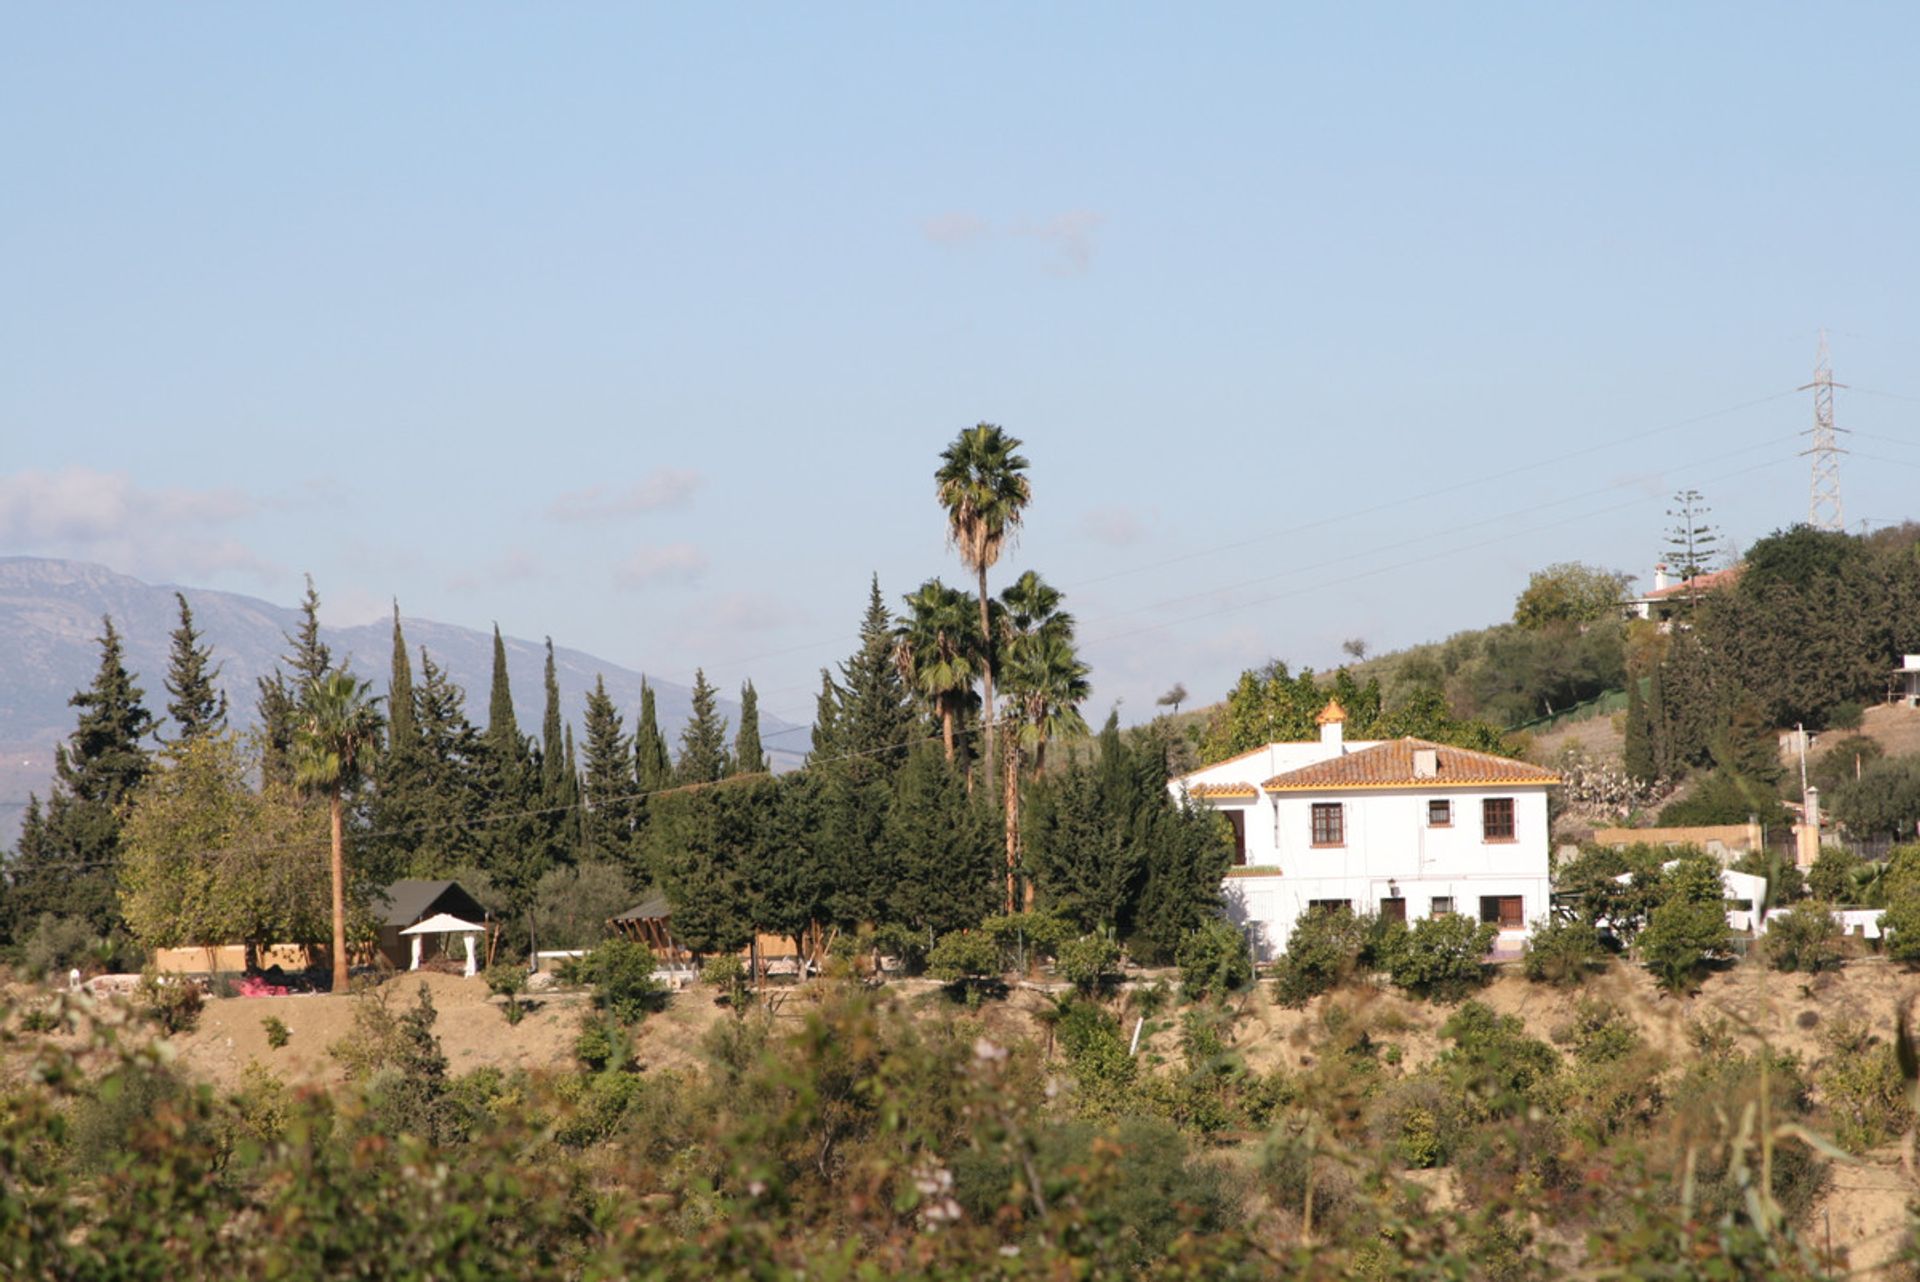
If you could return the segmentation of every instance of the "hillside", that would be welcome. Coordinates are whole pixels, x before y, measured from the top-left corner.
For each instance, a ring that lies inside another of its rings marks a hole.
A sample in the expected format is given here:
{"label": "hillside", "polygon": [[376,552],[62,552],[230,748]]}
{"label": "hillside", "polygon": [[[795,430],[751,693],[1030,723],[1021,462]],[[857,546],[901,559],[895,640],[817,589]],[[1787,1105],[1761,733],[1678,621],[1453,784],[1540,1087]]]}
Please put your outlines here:
{"label": "hillside", "polygon": [[[256,679],[269,673],[288,648],[285,636],[298,623],[298,610],[235,593],[149,584],[98,565],[46,558],[0,557],[0,676],[0,848],[10,844],[29,791],[45,793],[55,747],[74,726],[69,697],[93,678],[101,616],[110,615],[123,635],[129,667],[137,674],[150,710],[162,710],[168,635],[177,623],[176,589],[184,594],[217,661],[236,725],[245,727],[253,715]],[[490,631],[404,616],[403,627],[415,655],[424,647],[467,692],[468,716],[481,725],[485,719],[492,658]],[[596,676],[604,676],[609,694],[630,721],[638,711],[642,673],[582,652],[555,646],[557,675],[566,716],[576,722]],[[384,689],[391,650],[391,624],[382,622],[349,628],[323,628],[321,635],[337,656]],[[505,641],[517,719],[523,729],[536,729],[543,714],[544,643],[510,636]],[[672,741],[692,711],[687,685],[648,674],[663,730]],[[803,734],[789,733],[768,743],[777,765],[794,765],[805,746]],[[763,737],[795,727],[762,712]],[[722,698],[721,712],[737,724],[738,703]]]}

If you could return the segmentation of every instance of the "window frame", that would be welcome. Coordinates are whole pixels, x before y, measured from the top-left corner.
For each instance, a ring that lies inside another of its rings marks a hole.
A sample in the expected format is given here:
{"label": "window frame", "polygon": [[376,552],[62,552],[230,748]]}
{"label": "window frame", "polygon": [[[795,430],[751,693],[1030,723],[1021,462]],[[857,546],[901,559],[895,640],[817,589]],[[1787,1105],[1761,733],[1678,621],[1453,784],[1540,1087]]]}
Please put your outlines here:
{"label": "window frame", "polygon": [[1310,843],[1313,848],[1341,848],[1345,846],[1344,802],[1315,802],[1310,804]]}
{"label": "window frame", "polygon": [[1456,900],[1451,894],[1443,896],[1431,896],[1429,902],[1429,918],[1436,918],[1447,916],[1456,915],[1458,910],[1455,906]]}
{"label": "window frame", "polygon": [[1247,811],[1242,808],[1222,808],[1219,812],[1225,816],[1233,833],[1234,847],[1233,867],[1248,867],[1247,832]]}
{"label": "window frame", "polygon": [[[1482,842],[1493,844],[1509,844],[1517,841],[1517,805],[1514,797],[1484,797],[1482,801]],[[1504,807],[1504,832],[1497,831],[1494,821],[1496,807]]]}
{"label": "window frame", "polygon": [[[1430,828],[1449,828],[1453,826],[1453,811],[1451,798],[1430,798],[1427,802],[1427,810],[1426,825]],[[1436,811],[1444,817],[1435,819]]]}

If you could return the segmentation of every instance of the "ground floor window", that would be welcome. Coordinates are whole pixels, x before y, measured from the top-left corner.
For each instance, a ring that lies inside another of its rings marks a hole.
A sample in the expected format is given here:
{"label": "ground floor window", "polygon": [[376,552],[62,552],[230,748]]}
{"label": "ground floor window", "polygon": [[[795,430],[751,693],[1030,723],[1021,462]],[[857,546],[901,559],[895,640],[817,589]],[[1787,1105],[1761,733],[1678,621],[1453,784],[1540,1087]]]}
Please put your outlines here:
{"label": "ground floor window", "polygon": [[1316,899],[1309,901],[1308,906],[1309,911],[1323,911],[1327,912],[1342,911],[1351,912],[1351,901],[1346,899]]}
{"label": "ground floor window", "polygon": [[1452,896],[1434,896],[1430,901],[1430,908],[1429,917],[1439,917],[1451,915],[1455,912],[1455,904]]}
{"label": "ground floor window", "polygon": [[1379,917],[1383,920],[1405,923],[1407,919],[1406,899],[1402,897],[1384,897],[1379,900]]}
{"label": "ground floor window", "polygon": [[1451,826],[1452,820],[1451,801],[1446,799],[1433,799],[1428,801],[1428,826],[1443,827]]}
{"label": "ground floor window", "polygon": [[1518,929],[1524,926],[1523,896],[1482,896],[1480,900],[1480,920],[1484,923],[1495,923],[1502,929]]}

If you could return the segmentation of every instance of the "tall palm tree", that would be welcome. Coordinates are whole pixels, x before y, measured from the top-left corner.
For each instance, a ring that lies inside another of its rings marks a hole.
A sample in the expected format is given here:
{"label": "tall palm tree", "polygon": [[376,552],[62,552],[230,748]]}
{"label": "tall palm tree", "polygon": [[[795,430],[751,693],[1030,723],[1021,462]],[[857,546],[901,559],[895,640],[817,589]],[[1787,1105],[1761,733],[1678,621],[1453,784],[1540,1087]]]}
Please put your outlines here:
{"label": "tall palm tree", "polygon": [[361,781],[378,750],[382,721],[377,708],[380,699],[369,696],[371,682],[362,682],[343,668],[310,681],[294,746],[294,776],[299,785],[327,793],[330,809],[333,992],[344,995],[350,987],[345,932],[344,796]]}
{"label": "tall palm tree", "polygon": [[1019,860],[1019,778],[1024,761],[1031,760],[1035,774],[1044,769],[1046,746],[1051,739],[1087,730],[1078,708],[1089,694],[1088,667],[1078,659],[1073,643],[1074,619],[1060,607],[1065,596],[1030,570],[1002,593],[998,610],[998,645],[1003,658],[1007,705],[1004,719],[1013,731],[1003,750],[1008,912],[1013,911],[1015,869]]}
{"label": "tall palm tree", "polygon": [[937,495],[948,515],[949,539],[978,580],[978,610],[982,644],[983,719],[988,778],[992,779],[996,759],[993,636],[986,575],[1017,531],[1032,493],[1025,474],[1028,461],[1016,452],[1022,443],[995,425],[982,423],[962,431],[943,453],[936,474]]}
{"label": "tall palm tree", "polygon": [[946,757],[951,764],[956,758],[955,719],[963,711],[980,664],[982,646],[973,621],[974,604],[970,594],[948,586],[936,578],[927,580],[918,590],[905,597],[908,612],[895,629],[895,658],[902,675],[941,721]]}

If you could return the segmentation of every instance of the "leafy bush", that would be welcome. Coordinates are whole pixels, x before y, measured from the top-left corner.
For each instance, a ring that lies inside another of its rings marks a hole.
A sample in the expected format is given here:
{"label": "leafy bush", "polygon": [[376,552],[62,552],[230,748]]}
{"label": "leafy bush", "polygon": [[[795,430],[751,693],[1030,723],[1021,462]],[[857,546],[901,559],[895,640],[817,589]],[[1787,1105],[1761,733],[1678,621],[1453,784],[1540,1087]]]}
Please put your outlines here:
{"label": "leafy bush", "polygon": [[527,972],[521,964],[513,962],[503,962],[488,968],[484,977],[490,991],[498,996],[504,997],[503,1013],[509,1025],[517,1025],[523,1017],[524,1009],[519,1000],[519,995],[525,991],[528,981]]}
{"label": "leafy bush", "polygon": [[1913,835],[1920,817],[1920,754],[1883,759],[1867,765],[1860,778],[1841,783],[1831,801],[1833,812],[1850,831],[1859,836],[1891,836],[1898,839]]}
{"label": "leafy bush", "polygon": [[592,988],[594,1006],[627,1023],[637,1022],[648,1013],[664,1008],[666,990],[655,977],[656,958],[646,945],[621,936],[604,941],[582,959],[581,977]]}
{"label": "leafy bush", "polygon": [[1453,1085],[1469,1114],[1479,1119],[1517,1116],[1546,1101],[1560,1066],[1560,1057],[1553,1047],[1527,1034],[1522,1022],[1514,1015],[1500,1015],[1481,1002],[1472,1000],[1463,1003],[1441,1028],[1441,1035],[1455,1043],[1436,1060],[1435,1070]]}
{"label": "leafy bush", "polygon": [[1745,852],[1730,868],[1735,871],[1761,877],[1767,882],[1766,902],[1769,909],[1786,905],[1805,897],[1807,893],[1806,876],[1792,859],[1772,850],[1758,849]]}
{"label": "leafy bush", "polygon": [[1834,705],[1827,711],[1826,722],[1829,728],[1839,730],[1858,730],[1864,721],[1864,709],[1858,702],[1846,701]]}
{"label": "leafy bush", "polygon": [[1818,758],[1808,762],[1808,782],[1819,788],[1829,807],[1839,789],[1864,774],[1866,767],[1885,757],[1885,749],[1879,741],[1864,735],[1853,734],[1827,746]]}
{"label": "leafy bush", "polygon": [[1253,963],[1246,939],[1241,930],[1228,921],[1215,918],[1195,931],[1181,944],[1177,958],[1188,998],[1223,997],[1246,986],[1254,977]]}
{"label": "leafy bush", "polygon": [[1064,944],[1058,951],[1056,966],[1059,976],[1071,983],[1083,995],[1091,995],[1107,986],[1120,962],[1120,949],[1116,943],[1102,935],[1088,935]]}
{"label": "leafy bush", "polygon": [[1785,823],[1785,813],[1771,784],[1742,776],[1723,768],[1717,768],[1698,778],[1688,795],[1663,807],[1658,817],[1660,826],[1706,826],[1744,824],[1754,817],[1771,826]]}
{"label": "leafy bush", "polygon": [[36,979],[64,979],[71,969],[78,968],[83,972],[118,969],[138,961],[130,942],[124,935],[99,936],[85,918],[47,913],[41,915],[20,946],[18,969],[25,977]]}
{"label": "leafy bush", "polygon": [[144,974],[136,995],[137,1003],[143,1014],[150,1018],[167,1034],[187,1032],[196,1027],[205,1002],[198,985],[185,978],[162,976],[149,972]]}
{"label": "leafy bush", "polygon": [[1499,929],[1492,923],[1476,923],[1457,913],[1418,920],[1393,946],[1387,960],[1389,976],[1398,987],[1438,1000],[1453,1000],[1484,981],[1484,959]]}
{"label": "leafy bush", "polygon": [[1773,969],[1785,972],[1801,971],[1811,973],[1839,966],[1844,952],[1838,922],[1827,903],[1809,899],[1794,905],[1791,910],[1768,918],[1764,946],[1766,961]]}
{"label": "leafy bush", "polygon": [[1056,1035],[1077,1085],[1075,1104],[1078,1112],[1084,1117],[1109,1118],[1120,1116],[1132,1111],[1132,1093],[1138,1064],[1128,1053],[1128,1043],[1116,1019],[1093,1003],[1075,1000],[1066,1006],[1056,1024]]}
{"label": "leafy bush", "polygon": [[1531,981],[1561,987],[1577,987],[1606,965],[1607,956],[1599,941],[1597,930],[1587,923],[1544,918],[1534,924],[1525,949],[1523,964],[1525,975]]}
{"label": "leafy bush", "polygon": [[925,970],[929,951],[933,942],[928,933],[899,923],[885,923],[873,930],[872,943],[878,953],[896,958],[904,972],[909,975],[917,975]]}
{"label": "leafy bush", "polygon": [[1829,1053],[1818,1079],[1835,1139],[1849,1151],[1860,1152],[1879,1146],[1904,1133],[1913,1123],[1913,1111],[1893,1046],[1879,1040],[1862,1021],[1842,1018],[1830,1026],[1824,1039]]}
{"label": "leafy bush", "polygon": [[1640,958],[1664,987],[1677,992],[1690,986],[1701,967],[1709,960],[1725,954],[1731,944],[1719,868],[1705,855],[1681,858],[1663,879],[1666,898],[1655,910],[1635,943]]}
{"label": "leafy bush", "polygon": [[24,1010],[20,1017],[21,1032],[33,1034],[43,1034],[55,1032],[62,1026],[63,1020],[55,1008],[44,1006],[36,1006]]}
{"label": "leafy bush", "polygon": [[1866,865],[1879,870],[1877,893],[1870,898],[1878,898],[1886,908],[1881,925],[1886,938],[1885,954],[1896,961],[1920,961],[1920,844],[1895,847],[1883,865]]}
{"label": "leafy bush", "polygon": [[534,933],[542,948],[567,949],[591,949],[611,935],[610,920],[633,904],[635,899],[624,870],[609,862],[586,861],[576,865],[555,868],[542,875],[534,889],[532,912]]}
{"label": "leafy bush", "polygon": [[[1040,911],[1000,915],[986,919],[980,930],[997,944],[1006,960],[1003,966],[1025,971],[1045,958],[1055,957],[1060,947],[1079,933],[1071,923],[1048,912]],[[996,974],[1004,967],[996,967]]]}
{"label": "leafy bush", "polygon": [[1277,964],[1274,983],[1275,999],[1283,1005],[1297,1008],[1321,993],[1327,992],[1350,980],[1359,969],[1368,938],[1367,924],[1345,907],[1327,908],[1314,907],[1297,920],[1284,953]]}
{"label": "leafy bush", "polygon": [[1848,904],[1853,900],[1855,871],[1864,862],[1842,847],[1824,846],[1820,851],[1806,877],[1808,892],[1815,898],[1831,904]]}
{"label": "leafy bush", "polygon": [[737,955],[729,953],[717,956],[706,962],[701,971],[701,982],[715,990],[717,1000],[727,1005],[737,1014],[743,1014],[752,1004],[754,995],[748,968]]}
{"label": "leafy bush", "polygon": [[276,1016],[266,1016],[261,1021],[270,1049],[283,1049],[290,1041],[290,1028]]}
{"label": "leafy bush", "polygon": [[962,983],[998,977],[1001,972],[1002,956],[1000,945],[984,930],[949,932],[941,937],[928,955],[928,971],[936,977],[950,983]]}

